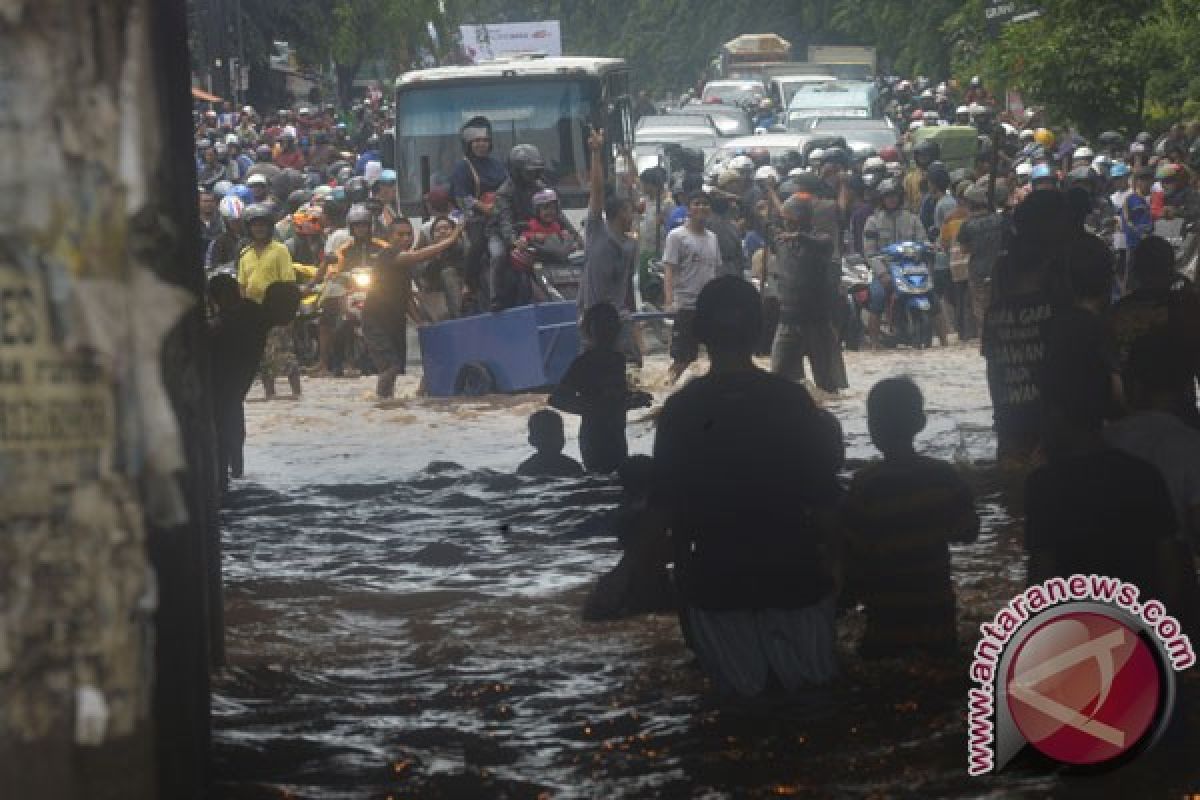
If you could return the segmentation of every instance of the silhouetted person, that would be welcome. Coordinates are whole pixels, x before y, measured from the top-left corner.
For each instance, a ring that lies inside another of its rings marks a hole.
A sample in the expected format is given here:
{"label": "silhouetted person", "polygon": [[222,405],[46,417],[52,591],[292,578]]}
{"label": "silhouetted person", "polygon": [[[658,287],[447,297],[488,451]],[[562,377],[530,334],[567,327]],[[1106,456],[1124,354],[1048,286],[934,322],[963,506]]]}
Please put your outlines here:
{"label": "silhouetted person", "polygon": [[653,474],[653,461],[649,456],[639,455],[627,458],[617,470],[622,489],[622,499],[613,519],[613,530],[625,553],[614,568],[599,578],[584,604],[583,619],[592,621],[623,618],[639,614],[675,609],[675,600],[667,565],[671,559],[670,542],[662,517],[651,509],[650,502]]}
{"label": "silhouetted person", "polygon": [[549,399],[549,404],[565,412],[578,414],[582,417],[579,438],[579,445],[585,468],[590,472],[607,473],[616,470],[628,453],[625,428],[627,409],[649,406],[653,399],[646,392],[630,392],[625,370],[626,358],[616,347],[622,326],[616,309],[610,303],[599,303],[589,308],[583,319],[584,334],[593,345],[574,360]]}
{"label": "silhouetted person", "polygon": [[229,477],[240,478],[243,473],[243,449],[245,437],[244,400],[256,377],[270,331],[275,326],[287,325],[293,320],[300,301],[300,291],[293,282],[275,282],[266,289],[261,305],[242,297],[237,280],[230,275],[218,274],[209,281],[209,293],[217,312],[210,331],[214,413],[214,419],[217,435],[219,472],[222,485],[227,484]]}
{"label": "silhouetted person", "polygon": [[[1178,344],[1177,355],[1195,376],[1200,373],[1200,298],[1192,286],[1175,287],[1179,277],[1175,270],[1174,250],[1166,240],[1156,236],[1148,236],[1140,242],[1131,254],[1130,272],[1135,288],[1133,292],[1120,300],[1112,311],[1112,324],[1122,368],[1128,364],[1129,353],[1137,340],[1146,335],[1158,331],[1166,331]],[[1193,385],[1187,421],[1194,427],[1200,427],[1195,407],[1195,390]]]}
{"label": "silhouetted person", "polygon": [[1132,347],[1125,375],[1126,396],[1132,411],[1130,415],[1105,428],[1104,437],[1107,444],[1155,466],[1166,482],[1177,524],[1177,534],[1173,542],[1176,550],[1171,562],[1181,568],[1172,574],[1173,590],[1181,604],[1171,610],[1183,623],[1188,633],[1194,637],[1200,616],[1200,591],[1195,570],[1194,545],[1200,538],[1200,434],[1184,420],[1195,407],[1192,395],[1193,377],[1181,353],[1180,343],[1164,330],[1150,333],[1138,339]]}
{"label": "silhouetted person", "polygon": [[916,453],[913,439],[926,425],[922,393],[908,377],[881,380],[869,392],[867,402],[868,427],[873,442],[883,455],[883,460],[856,472],[841,514],[847,540],[847,569],[851,594],[866,606],[867,627],[858,652],[867,657],[897,656],[914,649],[944,655],[953,653],[957,641],[955,606],[948,543],[972,541],[980,530],[971,490],[949,464]]}
{"label": "silhouetted person", "polygon": [[1032,584],[1056,576],[1093,573],[1122,579],[1137,584],[1144,596],[1157,597],[1172,609],[1171,582],[1177,525],[1168,490],[1161,473],[1149,463],[1106,445],[1102,435],[1102,423],[1111,401],[1108,369],[1102,359],[1059,351],[1049,353],[1039,375],[1045,428],[1044,449],[1048,462],[1030,474],[1026,483],[1025,547],[1029,554],[1028,581]]}
{"label": "silhouetted person", "polygon": [[707,283],[696,301],[695,333],[710,355],[711,371],[689,383],[668,399],[660,416],[654,451],[655,470],[652,503],[671,531],[683,635],[719,688],[753,696],[778,686],[788,691],[829,681],[834,675],[833,581],[825,554],[823,517],[835,507],[840,492],[835,476],[842,459],[841,430],[832,416],[818,410],[804,387],[755,367],[751,357],[761,330],[761,304],[756,289],[740,278],[727,275]]}
{"label": "silhouetted person", "polygon": [[578,477],[584,474],[583,468],[578,462],[562,453],[565,442],[565,437],[562,418],[557,412],[550,410],[540,410],[531,415],[528,422],[528,440],[530,445],[536,449],[535,454],[522,463],[517,470],[519,475],[545,477]]}
{"label": "silhouetted person", "polygon": [[1035,377],[1044,359],[1048,329],[1056,308],[1070,299],[1046,287],[1050,284],[1066,285],[1061,238],[1066,227],[1066,211],[1063,196],[1055,191],[1039,191],[1030,195],[1014,212],[1015,235],[1007,251],[997,265],[991,302],[985,316],[982,333],[982,351],[987,363],[987,375],[997,442],[997,459],[1009,463],[1023,463],[1032,458],[1040,443],[1042,419],[1039,388]]}

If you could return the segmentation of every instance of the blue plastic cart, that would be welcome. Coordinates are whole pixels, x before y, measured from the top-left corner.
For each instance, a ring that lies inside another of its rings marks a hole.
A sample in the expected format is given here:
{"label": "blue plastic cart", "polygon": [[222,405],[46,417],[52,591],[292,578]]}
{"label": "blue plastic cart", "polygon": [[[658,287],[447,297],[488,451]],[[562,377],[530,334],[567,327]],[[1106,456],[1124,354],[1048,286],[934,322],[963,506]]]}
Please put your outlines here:
{"label": "blue plastic cart", "polygon": [[580,336],[577,323],[577,305],[573,302],[556,302],[517,307],[503,311],[456,319],[420,327],[418,333],[427,394],[434,397],[475,396],[498,392],[520,392],[551,386],[559,382],[580,349]]}

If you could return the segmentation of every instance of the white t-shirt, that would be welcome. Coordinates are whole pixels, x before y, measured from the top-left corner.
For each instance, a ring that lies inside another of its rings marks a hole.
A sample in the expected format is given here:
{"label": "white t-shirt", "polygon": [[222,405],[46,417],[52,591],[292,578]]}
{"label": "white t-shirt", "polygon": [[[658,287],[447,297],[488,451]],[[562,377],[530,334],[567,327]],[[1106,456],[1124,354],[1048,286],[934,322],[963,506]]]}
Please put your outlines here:
{"label": "white t-shirt", "polygon": [[664,264],[673,265],[673,288],[674,310],[694,310],[699,293],[708,282],[714,278],[722,263],[717,235],[707,229],[700,233],[694,233],[685,225],[672,230],[666,237],[663,259]]}
{"label": "white t-shirt", "polygon": [[1200,505],[1200,433],[1169,413],[1154,411],[1143,411],[1120,420],[1105,428],[1104,437],[1110,445],[1157,467],[1162,474],[1169,490],[1180,527],[1179,537],[1185,537],[1188,509]]}
{"label": "white t-shirt", "polygon": [[[1110,200],[1113,206],[1117,211],[1119,216],[1126,200],[1132,193],[1132,189],[1127,189],[1122,191],[1111,193]],[[1123,250],[1127,249],[1127,244],[1125,235],[1121,225],[1118,224],[1113,235],[1113,247],[1117,250]]]}

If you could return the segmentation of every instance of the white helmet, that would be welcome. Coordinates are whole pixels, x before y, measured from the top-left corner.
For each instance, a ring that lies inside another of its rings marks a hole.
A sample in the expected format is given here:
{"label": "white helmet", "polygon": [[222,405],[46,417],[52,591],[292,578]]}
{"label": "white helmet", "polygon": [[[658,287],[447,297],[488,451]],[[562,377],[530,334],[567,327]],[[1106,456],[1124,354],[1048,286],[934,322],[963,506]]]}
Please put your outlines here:
{"label": "white helmet", "polygon": [[1019,136],[1022,141],[1030,141],[1034,139],[1035,135],[1035,131],[1031,128],[1027,128],[1020,131]]}
{"label": "white helmet", "polygon": [[897,161],[895,162],[887,162],[886,167],[888,173],[894,177],[897,177],[904,174],[904,166],[901,162]]}
{"label": "white helmet", "polygon": [[808,174],[808,170],[802,167],[796,167],[789,171],[788,178],[795,178],[803,175]]}
{"label": "white helmet", "polygon": [[755,171],[754,178],[755,181],[761,181],[770,180],[779,181],[779,175],[777,171],[774,167],[768,165],[760,167]]}
{"label": "white helmet", "polygon": [[926,111],[921,119],[926,123],[936,122],[939,120],[939,116],[937,112],[931,111]]}
{"label": "white helmet", "polygon": [[815,148],[809,153],[808,160],[810,163],[814,161],[820,161],[824,159],[825,151],[821,148]]}
{"label": "white helmet", "polygon": [[1090,159],[1095,159],[1095,153],[1090,147],[1085,146],[1076,149],[1073,154],[1073,159],[1079,160]]}
{"label": "white helmet", "polygon": [[1015,167],[1015,172],[1017,176],[1027,178],[1032,175],[1033,167],[1029,162],[1022,162]]}
{"label": "white helmet", "polygon": [[754,135],[763,135],[768,133],[767,128],[759,126],[754,129]]}
{"label": "white helmet", "polygon": [[956,114],[961,115],[970,115],[970,110],[969,106],[965,105],[961,105],[956,108]]}
{"label": "white helmet", "polygon": [[915,120],[909,124],[909,130],[914,130],[919,129],[924,127],[924,120]]}
{"label": "white helmet", "polygon": [[1006,136],[1013,136],[1017,134],[1017,129],[1012,125],[1008,123],[1001,123],[1001,126],[1004,131]]}
{"label": "white helmet", "polygon": [[743,155],[739,155],[730,160],[726,166],[730,169],[741,171],[751,170],[754,169],[754,161],[747,156]]}
{"label": "white helmet", "polygon": [[868,158],[863,162],[862,169],[863,172],[867,172],[886,169],[886,162],[880,156],[873,156]]}
{"label": "white helmet", "polygon": [[932,89],[926,89],[922,91],[920,96],[923,98],[933,98],[934,95]]}
{"label": "white helmet", "polygon": [[233,133],[229,133],[225,138],[225,145],[236,145],[240,146],[240,140],[237,134]]}
{"label": "white helmet", "polygon": [[1095,156],[1092,162],[1092,167],[1104,167],[1112,165],[1113,161],[1108,155],[1102,153],[1102,154]]}

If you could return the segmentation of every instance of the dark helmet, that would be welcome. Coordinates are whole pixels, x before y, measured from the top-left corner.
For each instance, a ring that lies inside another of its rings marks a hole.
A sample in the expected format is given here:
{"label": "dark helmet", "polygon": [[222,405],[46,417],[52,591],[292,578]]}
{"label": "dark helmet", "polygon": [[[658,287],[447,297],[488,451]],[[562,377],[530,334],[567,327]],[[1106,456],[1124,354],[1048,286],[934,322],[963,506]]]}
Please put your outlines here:
{"label": "dark helmet", "polygon": [[685,147],[680,149],[680,158],[681,164],[684,170],[698,172],[703,170],[705,157],[703,151],[696,148]]}
{"label": "dark helmet", "polygon": [[312,196],[312,192],[305,189],[298,189],[293,191],[288,195],[285,206],[289,214],[295,213],[299,208],[309,202]]}
{"label": "dark helmet", "polygon": [[939,159],[940,157],[940,147],[937,142],[930,140],[925,140],[917,144],[913,149],[913,156],[918,165],[927,165]]}
{"label": "dark helmet", "polygon": [[926,176],[929,182],[936,187],[944,189],[950,185],[951,181],[949,172],[945,164],[939,161],[935,161],[928,166],[926,172]]}
{"label": "dark helmet", "polygon": [[993,143],[991,137],[985,134],[981,134],[977,136],[977,154],[988,155],[992,153]]}
{"label": "dark helmet", "polygon": [[245,224],[249,225],[257,221],[266,221],[270,223],[274,223],[274,216],[271,206],[265,203],[254,203],[245,208],[242,217]]}
{"label": "dark helmet", "polygon": [[345,184],[347,201],[352,204],[365,203],[370,195],[369,187],[365,178],[361,176],[356,176],[349,179]]}
{"label": "dark helmet", "polygon": [[1154,138],[1150,133],[1143,131],[1144,132],[1139,132],[1135,138],[1135,141],[1148,147],[1154,142]]}
{"label": "dark helmet", "polygon": [[1124,144],[1124,137],[1119,132],[1113,131],[1107,131],[1100,134],[1097,139],[1097,142],[1101,147],[1112,150],[1122,148]]}
{"label": "dark helmet", "polygon": [[1200,139],[1197,139],[1193,144],[1188,154],[1187,162],[1190,169],[1194,171],[1200,170]]}
{"label": "dark helmet", "polygon": [[271,149],[268,145],[265,144],[257,146],[256,150],[256,157],[259,162],[270,161],[271,159]]}
{"label": "dark helmet", "polygon": [[508,172],[516,182],[530,184],[540,179],[545,169],[545,162],[536,146],[529,144],[518,144],[511,150],[507,160]]}
{"label": "dark helmet", "polygon": [[835,163],[845,168],[848,164],[848,156],[845,149],[836,146],[825,149],[823,163],[828,164]]}

